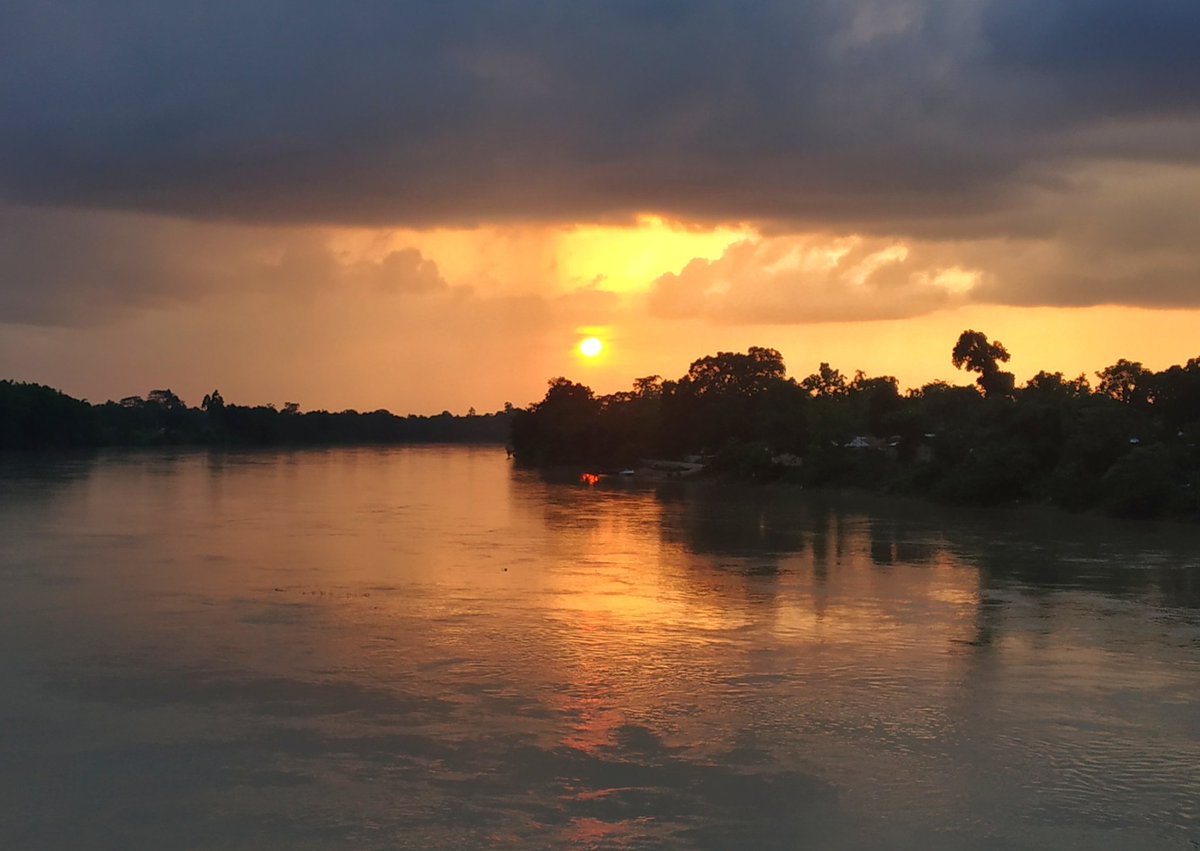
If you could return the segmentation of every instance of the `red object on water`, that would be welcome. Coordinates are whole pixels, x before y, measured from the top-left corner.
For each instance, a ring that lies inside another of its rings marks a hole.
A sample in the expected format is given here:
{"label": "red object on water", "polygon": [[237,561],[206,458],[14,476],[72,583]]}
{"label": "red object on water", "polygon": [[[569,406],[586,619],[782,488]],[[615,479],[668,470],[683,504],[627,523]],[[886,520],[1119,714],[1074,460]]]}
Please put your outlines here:
{"label": "red object on water", "polygon": [[591,486],[593,486],[597,484],[599,480],[599,476],[591,473],[585,473],[581,475],[581,482]]}

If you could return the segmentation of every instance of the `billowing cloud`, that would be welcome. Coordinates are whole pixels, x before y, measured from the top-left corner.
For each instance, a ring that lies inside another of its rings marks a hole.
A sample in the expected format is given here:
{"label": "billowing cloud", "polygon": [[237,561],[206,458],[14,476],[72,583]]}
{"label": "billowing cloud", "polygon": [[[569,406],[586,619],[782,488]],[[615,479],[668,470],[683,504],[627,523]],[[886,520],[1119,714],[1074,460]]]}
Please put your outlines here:
{"label": "billowing cloud", "polygon": [[703,317],[723,323],[788,324],[859,321],[911,317],[956,304],[976,285],[979,273],[951,265],[939,265],[935,259],[915,252],[902,242],[856,237],[830,238],[825,235],[746,240],[729,248],[720,258],[710,261],[697,258],[678,274],[667,274],[656,280],[649,302],[652,310],[661,316],[682,318]]}
{"label": "billowing cloud", "polygon": [[1070,307],[1106,305],[1164,308],[1200,308],[1200,168],[1170,165],[1136,166],[1126,163],[1107,163],[1071,174],[1072,192],[1044,191],[1020,211],[1022,222],[996,236],[961,239],[868,236],[821,233],[781,234],[739,242],[715,260],[696,259],[678,274],[666,274],[653,283],[651,309],[663,317],[703,317],[719,323],[795,324],[900,319],[968,304]]}

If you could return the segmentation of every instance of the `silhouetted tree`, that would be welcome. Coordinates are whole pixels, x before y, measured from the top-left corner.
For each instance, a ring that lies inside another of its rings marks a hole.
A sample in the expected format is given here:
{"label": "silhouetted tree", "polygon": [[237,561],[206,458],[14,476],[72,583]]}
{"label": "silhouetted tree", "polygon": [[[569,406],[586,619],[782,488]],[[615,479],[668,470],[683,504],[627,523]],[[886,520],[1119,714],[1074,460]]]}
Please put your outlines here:
{"label": "silhouetted tree", "polygon": [[663,380],[658,374],[635,379],[634,384],[634,396],[638,398],[656,398],[661,397],[663,390]]}
{"label": "silhouetted tree", "polygon": [[512,424],[512,443],[520,459],[556,463],[587,460],[595,457],[598,446],[599,429],[597,419],[601,406],[590,387],[559,377],[549,381],[549,388],[542,401],[533,405],[526,411],[517,411]]}
{"label": "silhouetted tree", "polygon": [[1042,371],[1030,378],[1022,392],[1027,396],[1077,398],[1085,397],[1090,394],[1090,385],[1085,375],[1081,374],[1073,379],[1066,379],[1061,372],[1050,373]]}
{"label": "silhouetted tree", "polygon": [[746,354],[724,352],[698,359],[691,364],[686,379],[689,392],[696,396],[734,393],[747,397],[766,390],[771,383],[785,378],[786,370],[782,356],[777,350],[759,347],[750,347]]}
{"label": "silhouetted tree", "polygon": [[1181,431],[1191,432],[1192,440],[1200,434],[1200,358],[1192,358],[1183,365],[1174,365],[1155,376],[1154,405],[1168,430],[1177,434]]}
{"label": "silhouetted tree", "polygon": [[443,441],[509,441],[519,460],[537,463],[578,463],[618,469],[642,459],[708,454],[715,470],[758,479],[784,476],[811,485],[845,485],[920,493],[961,502],[982,503],[1034,499],[1074,508],[1095,508],[1126,516],[1200,516],[1200,357],[1157,373],[1124,358],[1101,372],[1098,392],[1091,393],[1086,378],[1041,371],[1015,392],[1011,374],[1000,370],[1009,352],[977,331],[966,331],[951,352],[955,365],[979,374],[978,388],[934,382],[901,395],[895,377],[856,374],[850,380],[826,363],[801,383],[788,378],[779,351],[758,347],[699,358],[678,381],[651,376],[635,379],[632,388],[597,397],[590,388],[559,377],[550,382],[544,399],[523,411],[508,404],[498,413],[397,417],[385,411],[300,412],[298,404],[246,406],[227,404],[215,389],[193,410],[168,389],[94,406],[40,385],[0,382],[0,449],[37,449],[72,446],[192,443],[258,445]]}
{"label": "silhouetted tree", "polygon": [[0,381],[0,449],[43,449],[57,447],[84,447],[97,445],[101,438],[92,407],[87,402],[74,399],[52,388],[37,384]]}
{"label": "silhouetted tree", "polygon": [[146,400],[136,395],[94,406],[49,388],[0,381],[0,450],[109,445],[211,444],[309,444],[387,442],[504,442],[507,438],[511,416],[500,412],[469,417],[398,417],[382,410],[363,415],[350,411],[333,414],[323,411],[300,413],[296,403],[288,403],[281,412],[267,406],[250,407],[226,404],[218,391],[205,395],[200,408],[190,408],[170,390],[153,390]]}
{"label": "silhouetted tree", "polygon": [[897,379],[892,376],[868,377],[859,369],[847,389],[863,426],[863,430],[872,435],[885,436],[889,431],[887,424],[889,417],[899,409],[901,402]]}
{"label": "silhouetted tree", "polygon": [[202,401],[201,408],[207,413],[218,413],[224,408],[225,404],[219,390],[215,390],[211,393],[204,396]]}
{"label": "silhouetted tree", "polygon": [[845,376],[839,371],[830,367],[827,362],[821,362],[817,372],[808,376],[800,382],[800,386],[813,396],[829,396],[842,395],[847,392],[847,384]]}
{"label": "silhouetted tree", "polygon": [[998,366],[998,362],[1009,362],[1010,354],[999,341],[989,342],[985,334],[972,330],[966,330],[961,334],[952,351],[952,363],[957,368],[980,373],[976,382],[987,397],[1012,395],[1014,385],[1014,377],[1012,373],[1001,371]]}
{"label": "silhouetted tree", "polygon": [[664,406],[665,429],[675,438],[673,445],[676,451],[715,452],[727,441],[753,443],[765,441],[769,432],[779,431],[781,424],[771,411],[779,409],[769,399],[782,400],[790,393],[801,393],[794,383],[787,381],[785,364],[778,350],[752,346],[746,353],[723,352],[698,359],[691,364],[687,374],[671,387]]}
{"label": "silhouetted tree", "polygon": [[1147,405],[1152,401],[1153,374],[1147,371],[1140,362],[1133,362],[1120,358],[1116,363],[1097,373],[1099,380],[1097,392],[1117,401],[1127,404]]}
{"label": "silhouetted tree", "polygon": [[176,411],[186,409],[185,403],[175,394],[169,389],[156,389],[150,391],[146,398],[146,405],[157,405],[166,410],[171,411]]}

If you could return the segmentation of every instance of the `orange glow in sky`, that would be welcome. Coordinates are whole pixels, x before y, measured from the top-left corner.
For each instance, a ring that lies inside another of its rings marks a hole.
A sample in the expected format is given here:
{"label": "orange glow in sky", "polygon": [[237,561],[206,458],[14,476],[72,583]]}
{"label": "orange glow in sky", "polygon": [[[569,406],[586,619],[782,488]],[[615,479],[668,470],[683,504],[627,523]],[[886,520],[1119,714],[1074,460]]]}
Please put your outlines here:
{"label": "orange glow in sky", "polygon": [[[562,375],[602,394],[627,389],[640,376],[680,377],[695,358],[766,345],[783,353],[791,377],[804,378],[825,361],[847,374],[894,375],[906,389],[938,378],[965,385],[973,379],[950,366],[950,350],[960,331],[972,327],[1007,345],[1019,384],[1041,369],[1088,376],[1124,357],[1158,370],[1195,356],[1194,340],[1200,309],[1155,310],[1124,307],[1016,307],[970,301],[981,277],[978,268],[946,257],[911,270],[923,283],[952,295],[945,307],[889,320],[812,322],[805,318],[810,298],[836,297],[840,287],[853,295],[868,274],[910,274],[899,266],[909,254],[908,242],[830,233],[760,236],[750,225],[698,226],[641,214],[630,224],[530,224],[430,229],[297,229],[258,236],[248,266],[213,254],[214,269],[229,263],[228,280],[250,280],[264,266],[277,276],[256,287],[215,289],[197,309],[167,305],[153,311],[129,312],[83,333],[67,328],[16,325],[0,347],[3,377],[42,382],[95,401],[169,386],[191,404],[215,387],[240,404],[296,399],[304,409],[386,408],[402,413],[500,409],[506,401],[523,406],[544,396],[547,379]],[[735,255],[703,283],[795,308],[792,320],[759,310],[757,322],[717,313],[681,316],[693,300],[686,296],[658,311],[649,302],[661,276]],[[436,268],[434,283],[406,290],[387,277],[389,254],[413,254]],[[738,250],[773,239],[779,248],[758,266],[744,264]],[[150,362],[127,340],[153,339],[156,357]],[[441,351],[440,371],[429,370],[421,352]],[[218,336],[229,344],[214,349],[207,343]],[[810,274],[815,284],[791,278]],[[857,270],[838,278],[837,268]]]}
{"label": "orange glow in sky", "polygon": [[[45,384],[94,403],[169,388],[191,406],[217,388],[228,403],[432,414],[495,411],[536,401],[559,376],[610,395],[648,376],[677,380],[697,358],[759,346],[779,350],[791,376],[805,378],[825,362],[847,374],[894,375],[906,389],[939,379],[970,386],[975,377],[952,368],[948,353],[962,330],[974,329],[1007,346],[1018,386],[1043,369],[1090,376],[1124,358],[1156,371],[1196,358],[1200,308],[1200,116],[1176,59],[1198,4],[1025,4],[1044,13],[1027,28],[1025,6],[1011,3],[849,2],[830,14],[803,3],[766,4],[753,14],[689,14],[686,2],[661,15],[595,14],[586,3],[529,3],[518,27],[492,4],[382,3],[369,22],[321,8],[283,17],[206,10],[202,28],[167,4],[143,4],[117,19],[68,4],[24,2],[33,12],[0,17],[22,49],[3,53],[0,177],[0,378]],[[1108,72],[1093,73],[1116,31],[1130,35]],[[254,47],[275,38],[295,48],[263,55]],[[145,43],[173,45],[145,62]],[[697,74],[717,43],[721,61]],[[319,80],[298,96],[294,80]]]}
{"label": "orange glow in sky", "polygon": [[644,290],[657,278],[667,272],[677,272],[695,258],[716,259],[730,245],[754,235],[754,231],[746,226],[690,227],[646,213],[637,217],[633,226],[581,225],[560,236],[557,248],[558,265],[565,281],[595,285],[601,289],[621,293]]}

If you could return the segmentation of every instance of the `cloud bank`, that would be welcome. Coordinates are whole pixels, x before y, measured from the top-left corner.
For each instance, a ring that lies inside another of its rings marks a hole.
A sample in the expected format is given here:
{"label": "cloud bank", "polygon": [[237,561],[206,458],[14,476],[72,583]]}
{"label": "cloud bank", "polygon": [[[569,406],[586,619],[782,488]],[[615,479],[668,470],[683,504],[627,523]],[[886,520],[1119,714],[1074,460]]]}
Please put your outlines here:
{"label": "cloud bank", "polygon": [[347,297],[438,293],[449,288],[434,262],[412,247],[349,255],[334,248],[329,233],[315,228],[241,227],[222,224],[199,224],[152,215],[0,206],[0,320],[16,323],[90,325],[105,321],[124,308],[170,306],[195,302],[211,295],[232,291],[266,292],[302,301],[318,290],[329,290]]}
{"label": "cloud bank", "polygon": [[[478,336],[491,342],[472,356],[493,360],[504,339],[565,346],[550,328],[603,323],[619,314],[611,296],[555,291],[552,251],[537,257],[538,230],[580,222],[622,223],[649,212],[693,228],[728,223],[760,235],[646,281],[649,320],[756,326],[908,318],[965,305],[1200,307],[1200,6],[1191,0],[811,0],[656,0],[356,2],[157,4],[126,2],[65,4],[15,0],[0,7],[0,324],[88,330],[145,311],[206,311],[192,332],[200,340],[236,304],[243,350],[257,345],[253,325],[285,320],[320,334],[324,319],[344,335],[370,324],[378,341]],[[479,256],[507,257],[469,280],[447,273],[447,258],[416,237],[372,250],[344,250],[335,236],[345,227],[428,235],[438,228],[489,229],[518,248],[478,247]]]}
{"label": "cloud bank", "polygon": [[52,4],[33,1],[5,3],[0,29],[0,191],[10,202],[115,208],[259,222],[392,225],[531,219],[600,219],[650,209],[688,220],[754,220],[837,225],[847,230],[987,227],[986,216],[1020,204],[1026,192],[1054,185],[1066,163],[1107,158],[1196,164],[1200,156],[1199,7],[1190,0],[1066,0],[1050,4],[1019,0],[819,0],[804,2],[687,0],[578,2],[447,0],[437,3]]}

